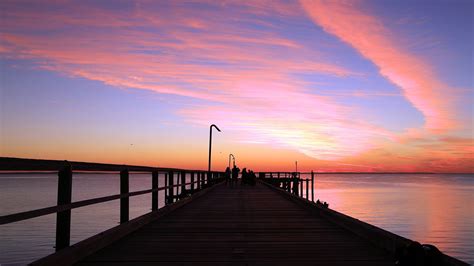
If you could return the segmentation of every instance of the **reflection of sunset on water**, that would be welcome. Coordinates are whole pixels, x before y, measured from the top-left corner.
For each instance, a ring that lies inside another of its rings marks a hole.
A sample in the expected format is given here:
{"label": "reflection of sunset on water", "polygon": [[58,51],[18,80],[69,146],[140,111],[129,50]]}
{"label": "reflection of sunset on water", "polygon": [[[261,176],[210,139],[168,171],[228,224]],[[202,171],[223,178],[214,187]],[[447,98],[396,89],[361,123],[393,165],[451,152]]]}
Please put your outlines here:
{"label": "reflection of sunset on water", "polygon": [[469,257],[472,261],[473,247],[464,243],[474,243],[474,221],[473,217],[474,213],[474,180],[471,175],[370,175],[358,174],[354,175],[320,174],[315,177],[315,198],[328,202],[330,208],[414,240],[424,243],[434,244],[441,250],[456,257]]}

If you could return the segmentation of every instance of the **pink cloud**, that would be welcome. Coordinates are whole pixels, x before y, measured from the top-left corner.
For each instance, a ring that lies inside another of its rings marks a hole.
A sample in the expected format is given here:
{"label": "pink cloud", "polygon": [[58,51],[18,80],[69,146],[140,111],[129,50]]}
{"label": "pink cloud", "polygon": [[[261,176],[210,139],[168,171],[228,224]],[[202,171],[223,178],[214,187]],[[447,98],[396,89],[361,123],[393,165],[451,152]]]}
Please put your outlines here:
{"label": "pink cloud", "polygon": [[[3,57],[28,59],[45,69],[101,82],[117,87],[150,90],[158,93],[183,96],[206,101],[199,101],[176,111],[187,121],[207,126],[212,121],[227,129],[233,129],[239,141],[259,143],[296,150],[312,158],[331,160],[355,157],[393,142],[397,144],[404,142],[389,131],[361,121],[363,117],[356,108],[342,105],[333,98],[314,95],[304,80],[295,78],[294,74],[314,74],[340,78],[361,74],[330,61],[315,47],[308,47],[271,29],[278,27],[263,18],[270,16],[285,17],[290,20],[295,16],[302,16],[299,5],[276,2],[246,1],[239,5],[232,3],[222,4],[239,6],[231,12],[217,12],[204,9],[194,10],[171,0],[167,12],[161,12],[148,2],[139,2],[130,12],[102,9],[84,4],[56,3],[53,8],[39,11],[34,9],[18,10],[6,4],[4,22],[0,26],[1,39],[0,52]],[[303,2],[304,8],[318,24],[355,48],[379,67],[381,73],[402,89],[405,96],[425,115],[427,128],[434,131],[453,129],[456,125],[450,99],[445,95],[449,88],[434,77],[432,70],[420,59],[403,51],[387,36],[389,32],[376,19],[348,6],[332,3],[320,7],[319,2]],[[355,97],[385,96],[394,94],[361,91],[348,94]],[[250,22],[266,29],[241,27],[242,22]],[[367,161],[346,162],[348,166],[367,165]],[[210,1],[207,5],[218,8],[221,4]],[[328,95],[337,96],[336,92]]]}
{"label": "pink cloud", "polygon": [[182,110],[178,112],[190,121],[207,126],[210,120],[225,128],[237,132],[235,139],[247,143],[268,144],[273,147],[281,147],[299,151],[309,157],[330,160],[335,160],[350,156],[354,156],[376,146],[381,142],[392,139],[392,134],[385,130],[357,120],[354,109],[337,104],[331,98],[307,94],[296,84],[290,80],[271,80],[251,79],[246,78],[227,85],[230,101],[222,105],[212,106],[199,106]]}
{"label": "pink cloud", "polygon": [[[209,101],[205,104],[196,104],[178,111],[187,121],[207,125],[210,120],[239,132],[239,140],[243,142],[257,142],[292,148],[312,157],[334,159],[359,153],[372,146],[375,139],[386,138],[388,133],[383,130],[353,121],[355,109],[342,106],[329,98],[314,95],[306,89],[306,81],[293,77],[295,73],[307,73],[342,77],[359,74],[341,66],[324,60],[324,56],[313,47],[309,48],[291,39],[286,38],[273,31],[242,27],[240,22],[250,20],[255,23],[271,27],[261,16],[294,16],[301,13],[300,6],[271,1],[271,5],[256,1],[245,3],[228,11],[214,12],[204,9],[194,10],[177,3],[170,3],[167,11],[158,16],[156,8],[148,3],[139,3],[128,15],[121,11],[104,10],[86,5],[54,4],[56,9],[45,9],[40,12],[32,9],[18,10],[13,7],[6,8],[6,23],[1,26],[3,55],[7,57],[33,59],[42,68],[88,79],[100,81],[113,86],[149,90],[164,94],[184,96]],[[220,5],[213,2],[208,2],[213,7]],[[135,27],[148,30],[128,30]],[[81,12],[75,13],[77,7]]]}
{"label": "pink cloud", "polygon": [[431,66],[420,58],[408,52],[404,48],[397,44],[396,37],[376,17],[371,15],[353,2],[301,0],[301,4],[312,20],[326,31],[336,36],[343,41],[349,44],[378,67],[381,74],[402,89],[404,95],[416,108],[422,112],[425,118],[425,127],[432,132],[445,132],[459,127],[452,96],[453,89],[438,79]]}

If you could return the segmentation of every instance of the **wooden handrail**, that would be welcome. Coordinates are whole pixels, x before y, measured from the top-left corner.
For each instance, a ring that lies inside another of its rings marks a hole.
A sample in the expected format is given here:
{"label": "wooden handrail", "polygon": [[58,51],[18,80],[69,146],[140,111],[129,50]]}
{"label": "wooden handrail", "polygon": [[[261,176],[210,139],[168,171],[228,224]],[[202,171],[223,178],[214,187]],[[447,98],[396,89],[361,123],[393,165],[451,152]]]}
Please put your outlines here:
{"label": "wooden handrail", "polygon": [[[259,179],[265,182],[282,189],[295,195],[296,196],[306,200],[314,202],[314,172],[312,171],[310,172],[263,172],[259,172]],[[312,176],[309,178],[301,178],[301,174],[309,174]],[[306,183],[306,193],[304,198],[303,191],[303,183]],[[310,184],[311,182],[311,199],[309,191]]]}
{"label": "wooden handrail", "polygon": [[[0,157],[0,172],[37,171],[54,171],[58,173],[58,205],[29,211],[0,216],[0,225],[13,223],[46,215],[56,213],[56,250],[60,250],[70,245],[71,210],[77,208],[120,199],[120,223],[127,223],[129,220],[129,198],[135,196],[152,193],[152,212],[158,210],[158,191],[165,190],[165,204],[167,205],[175,202],[201,189],[205,186],[213,185],[220,180],[219,175],[223,174],[222,172],[195,170],[141,166],[78,162],[51,160],[23,159],[19,158]],[[73,202],[71,202],[72,182],[73,173],[79,171],[112,172],[120,172],[120,194],[106,196]],[[152,178],[152,188],[144,190],[129,192],[129,172],[137,172],[150,173]],[[163,187],[158,187],[158,177],[160,173],[165,175],[166,185]],[[181,182],[174,183],[175,173],[180,175]],[[186,182],[186,175],[190,173],[192,182]],[[198,180],[194,182],[194,174],[197,174]],[[191,189],[187,190],[186,186],[191,186]],[[193,190],[196,183],[197,189]],[[177,190],[175,195],[174,187]]]}
{"label": "wooden handrail", "polygon": [[[119,199],[121,198],[132,197],[140,195],[146,194],[157,191],[161,191],[166,189],[169,187],[161,187],[156,189],[151,189],[136,191],[124,194],[118,194],[107,196],[89,199],[75,202],[68,204],[52,206],[23,212],[0,216],[0,225],[7,224],[30,219],[39,217],[50,214],[87,206]],[[181,184],[170,186],[171,187],[180,187]],[[194,183],[190,182],[185,184],[186,186]]]}
{"label": "wooden handrail", "polygon": [[129,165],[111,164],[100,163],[82,162],[70,161],[52,160],[30,159],[6,157],[0,157],[0,171],[57,171],[63,168],[66,164],[71,165],[74,171],[99,171],[103,172],[108,171],[119,171],[127,169],[131,172],[150,172],[154,171],[165,172],[171,171],[202,172],[208,172],[204,170],[200,170],[171,168],[144,166]]}

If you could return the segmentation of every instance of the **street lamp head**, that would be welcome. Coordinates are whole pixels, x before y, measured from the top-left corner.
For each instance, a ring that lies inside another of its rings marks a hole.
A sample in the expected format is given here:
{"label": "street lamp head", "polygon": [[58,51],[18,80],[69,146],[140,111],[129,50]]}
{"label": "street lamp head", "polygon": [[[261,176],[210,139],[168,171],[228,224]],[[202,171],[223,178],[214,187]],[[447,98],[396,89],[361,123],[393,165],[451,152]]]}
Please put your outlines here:
{"label": "street lamp head", "polygon": [[220,132],[222,131],[214,124],[213,125],[212,123],[211,128],[214,127]]}
{"label": "street lamp head", "polygon": [[210,127],[209,140],[209,156],[208,169],[208,173],[210,176],[211,166],[211,159],[212,143],[212,127],[214,127],[220,132],[222,131],[214,124],[213,123]]}

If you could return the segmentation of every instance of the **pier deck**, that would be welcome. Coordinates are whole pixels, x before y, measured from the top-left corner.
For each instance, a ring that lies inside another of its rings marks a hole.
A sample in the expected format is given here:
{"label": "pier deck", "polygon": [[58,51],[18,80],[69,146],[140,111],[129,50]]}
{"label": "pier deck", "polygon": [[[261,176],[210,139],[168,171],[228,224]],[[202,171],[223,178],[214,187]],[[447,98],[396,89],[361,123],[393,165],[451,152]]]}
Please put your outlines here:
{"label": "pier deck", "polygon": [[223,184],[219,185],[204,195],[179,208],[151,223],[144,226],[116,242],[81,260],[77,265],[154,265],[160,263],[164,265],[190,264],[195,265],[286,265],[290,264],[299,265],[303,264],[322,265],[394,265],[393,259],[381,249],[377,248],[351,232],[330,222],[304,207],[286,198],[282,193],[257,182],[256,186],[247,186]]}

